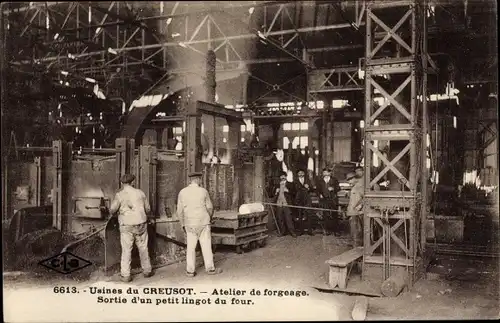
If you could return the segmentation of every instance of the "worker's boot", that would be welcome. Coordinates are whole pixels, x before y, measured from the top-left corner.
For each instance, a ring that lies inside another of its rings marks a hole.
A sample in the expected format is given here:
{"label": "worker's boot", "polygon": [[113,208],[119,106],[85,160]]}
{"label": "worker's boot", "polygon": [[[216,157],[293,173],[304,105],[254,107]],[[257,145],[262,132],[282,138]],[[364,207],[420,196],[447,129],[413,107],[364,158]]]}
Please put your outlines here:
{"label": "worker's boot", "polygon": [[120,278],[122,282],[126,282],[127,283],[132,281],[132,277],[130,276],[120,276]]}
{"label": "worker's boot", "polygon": [[154,274],[154,273],[152,270],[151,272],[147,272],[143,273],[143,275],[145,278],[149,278],[153,276]]}
{"label": "worker's boot", "polygon": [[219,268],[215,268],[212,270],[207,271],[207,274],[211,275],[215,275],[219,274],[223,272],[223,270]]}

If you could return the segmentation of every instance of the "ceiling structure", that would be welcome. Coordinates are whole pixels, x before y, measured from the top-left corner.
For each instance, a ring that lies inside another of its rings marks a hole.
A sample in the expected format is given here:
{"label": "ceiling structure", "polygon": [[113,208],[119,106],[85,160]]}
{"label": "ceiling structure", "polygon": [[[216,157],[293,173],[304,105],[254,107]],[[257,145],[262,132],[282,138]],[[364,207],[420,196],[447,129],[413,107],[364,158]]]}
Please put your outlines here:
{"label": "ceiling structure", "polygon": [[[194,84],[204,77],[206,51],[212,49],[217,53],[217,73],[229,73],[243,80],[237,85],[244,90],[222,96],[221,103],[250,106],[254,111],[268,109],[267,104],[271,102],[306,102],[317,99],[348,98],[362,98],[363,82],[358,73],[363,63],[366,33],[364,1],[308,1],[148,2],[124,1],[102,2],[20,2],[3,4],[2,11],[6,73],[12,82],[38,99],[52,97],[52,105],[57,105],[58,98],[53,96],[68,87],[73,91],[84,88],[89,94],[101,92],[101,96],[114,99],[128,106],[135,100],[148,93],[170,91]],[[491,32],[496,26],[496,1],[456,1],[428,1],[429,31],[429,43],[428,50],[442,81],[453,78],[456,87],[463,88],[472,83],[496,84],[496,33]],[[390,7],[382,17],[392,28],[398,21],[391,22]],[[384,29],[375,30],[375,38],[384,38]],[[30,90],[25,89],[28,78]]]}

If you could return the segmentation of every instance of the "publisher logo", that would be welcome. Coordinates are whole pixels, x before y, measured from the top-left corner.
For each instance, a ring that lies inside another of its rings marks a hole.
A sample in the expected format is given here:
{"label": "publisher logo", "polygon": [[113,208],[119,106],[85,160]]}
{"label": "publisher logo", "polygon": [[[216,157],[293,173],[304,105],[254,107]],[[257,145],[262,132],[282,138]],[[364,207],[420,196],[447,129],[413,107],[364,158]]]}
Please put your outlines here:
{"label": "publisher logo", "polygon": [[42,261],[39,264],[49,269],[53,270],[62,274],[68,274],[82,269],[86,267],[91,265],[91,262],[90,262],[71,253],[67,252],[62,253]]}

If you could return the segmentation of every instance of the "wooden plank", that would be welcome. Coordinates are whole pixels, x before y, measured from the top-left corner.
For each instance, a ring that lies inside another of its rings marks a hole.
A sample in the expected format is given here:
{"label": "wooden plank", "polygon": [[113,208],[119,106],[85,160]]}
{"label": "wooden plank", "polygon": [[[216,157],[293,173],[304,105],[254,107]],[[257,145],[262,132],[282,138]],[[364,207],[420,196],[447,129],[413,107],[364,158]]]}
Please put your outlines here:
{"label": "wooden plank", "polygon": [[356,247],[332,258],[326,261],[327,264],[331,266],[344,267],[351,263],[355,260],[363,256],[363,247]]}
{"label": "wooden plank", "polygon": [[363,296],[361,296],[356,298],[351,315],[353,320],[358,321],[364,321],[366,318],[367,313],[368,309],[368,298]]}
{"label": "wooden plank", "polygon": [[[406,259],[403,257],[391,257],[390,264],[392,265],[413,267],[413,263],[410,259]],[[367,256],[364,261],[365,263],[376,264],[383,264],[384,262],[382,256]]]}

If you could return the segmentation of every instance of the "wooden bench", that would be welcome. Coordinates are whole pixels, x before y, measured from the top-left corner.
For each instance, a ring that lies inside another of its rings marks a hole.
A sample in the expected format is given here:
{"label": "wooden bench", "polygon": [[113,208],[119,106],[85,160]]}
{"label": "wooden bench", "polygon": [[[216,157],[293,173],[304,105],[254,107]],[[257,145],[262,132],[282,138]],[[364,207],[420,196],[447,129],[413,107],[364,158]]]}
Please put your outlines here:
{"label": "wooden bench", "polygon": [[329,285],[332,289],[338,286],[343,289],[347,287],[348,273],[348,265],[356,261],[363,256],[363,247],[356,247],[341,254],[333,257],[325,262],[329,265]]}

